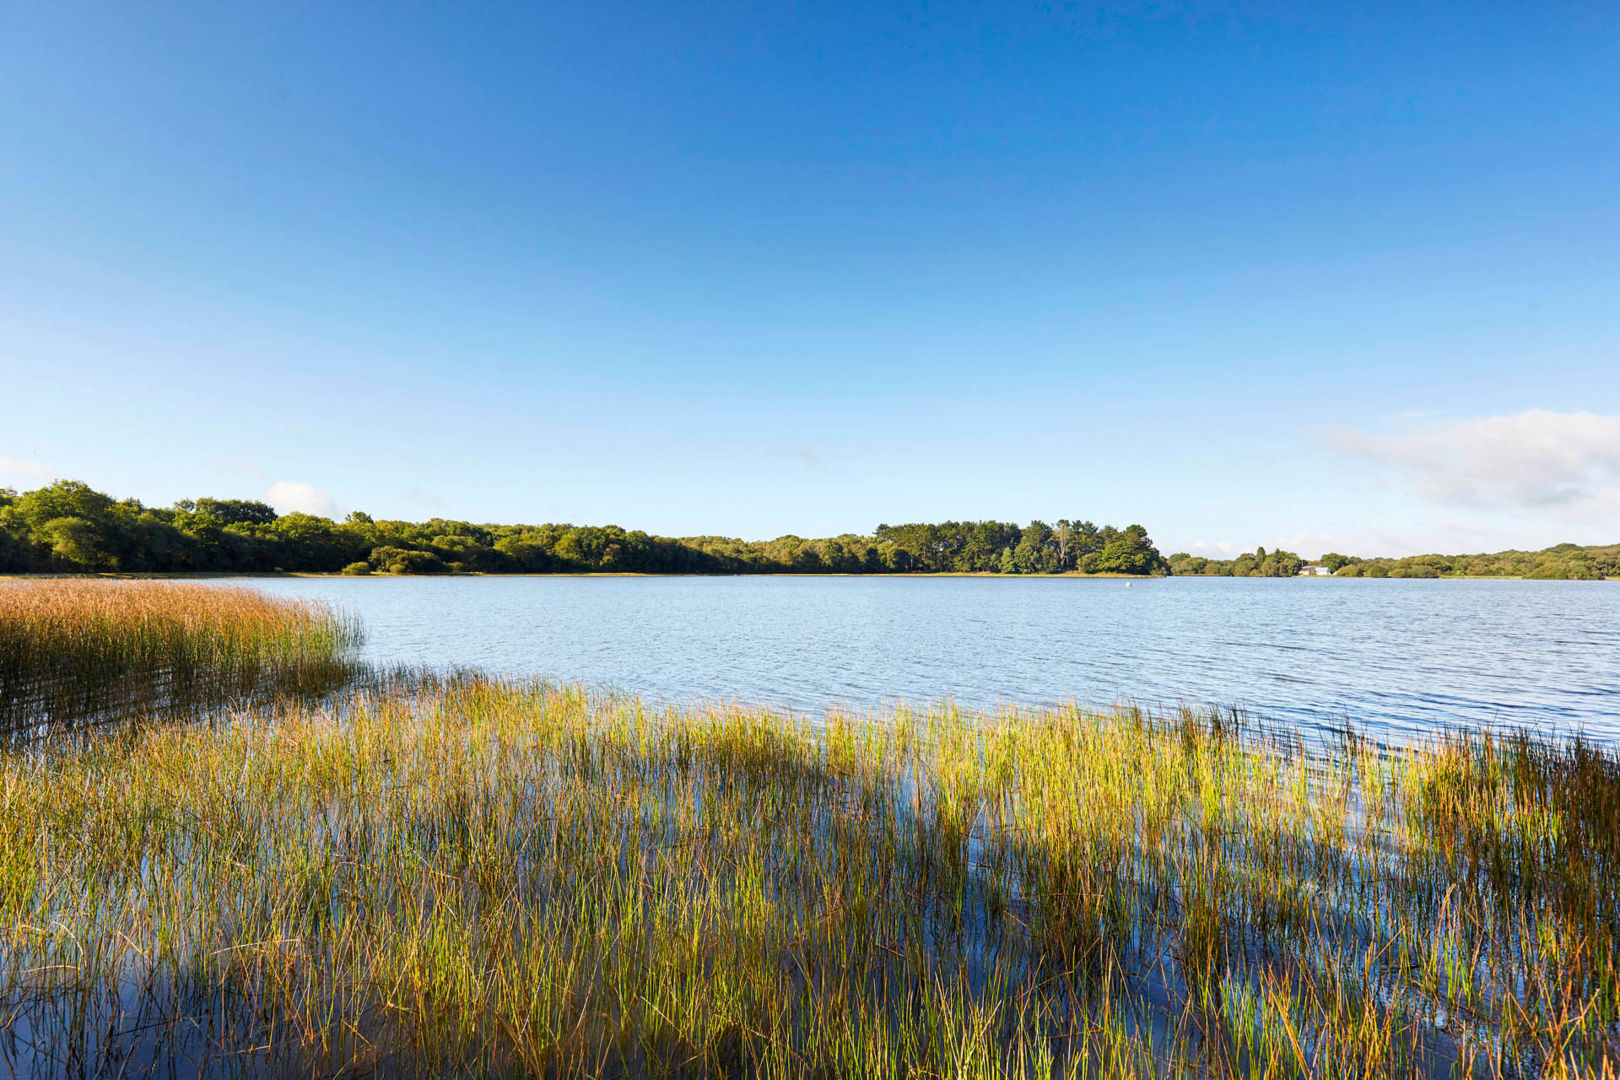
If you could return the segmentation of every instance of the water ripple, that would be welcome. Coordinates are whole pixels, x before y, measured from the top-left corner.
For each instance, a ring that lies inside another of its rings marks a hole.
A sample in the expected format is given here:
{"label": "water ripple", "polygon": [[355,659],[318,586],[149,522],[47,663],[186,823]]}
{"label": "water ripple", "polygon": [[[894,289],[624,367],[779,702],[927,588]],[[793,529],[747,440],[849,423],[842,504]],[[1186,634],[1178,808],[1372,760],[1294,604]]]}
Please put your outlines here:
{"label": "water ripple", "polygon": [[1131,590],[1110,579],[775,578],[558,578],[256,579],[247,583],[271,592],[331,600],[366,621],[370,657],[379,661],[457,665],[613,686],[672,701],[702,698],[766,702],[807,710],[951,699],[963,705],[1139,702],[1171,706],[1183,702],[1241,706],[1256,716],[1325,732],[1349,720],[1368,733],[1399,737],[1462,724],[1520,724],[1620,741],[1620,584],[1579,582],[1201,579],[1137,582]]}

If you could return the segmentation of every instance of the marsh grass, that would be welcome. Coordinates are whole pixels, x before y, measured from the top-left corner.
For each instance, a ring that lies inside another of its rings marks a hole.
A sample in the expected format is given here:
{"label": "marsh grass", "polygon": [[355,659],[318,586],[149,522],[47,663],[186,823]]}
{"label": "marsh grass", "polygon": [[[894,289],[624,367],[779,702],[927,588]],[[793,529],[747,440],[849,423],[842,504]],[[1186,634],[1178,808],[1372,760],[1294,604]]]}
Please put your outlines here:
{"label": "marsh grass", "polygon": [[283,708],[227,725],[154,724],[92,740],[47,740],[0,755],[0,1068],[21,1075],[411,1075],[955,1077],[1614,1075],[1616,1060],[1620,766],[1607,750],[1461,733],[1388,753],[1352,738],[1323,753],[1200,717],[1055,710],[977,715],[942,709],[806,719],[741,708],[656,709],[632,698],[466,676],[361,691],[341,709]]}
{"label": "marsh grass", "polygon": [[320,692],[340,686],[355,668],[351,654],[362,638],[358,624],[317,605],[275,599],[247,589],[160,582],[47,579],[0,581],[0,735],[133,712],[191,714],[199,709],[264,699],[279,694]]}

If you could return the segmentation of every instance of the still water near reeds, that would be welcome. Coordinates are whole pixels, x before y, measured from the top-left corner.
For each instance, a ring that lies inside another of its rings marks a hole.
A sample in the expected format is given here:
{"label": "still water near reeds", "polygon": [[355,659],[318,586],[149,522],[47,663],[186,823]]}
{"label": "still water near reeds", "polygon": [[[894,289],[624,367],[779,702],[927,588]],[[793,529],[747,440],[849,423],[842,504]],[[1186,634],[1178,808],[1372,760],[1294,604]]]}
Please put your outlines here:
{"label": "still water near reeds", "polygon": [[340,689],[362,672],[354,653],[364,634],[358,623],[315,602],[269,597],[249,589],[206,589],[194,584],[56,579],[0,581],[0,738],[27,738],[68,725],[97,724],[131,716],[193,718],[210,711],[291,696],[307,699]]}
{"label": "still water near reeds", "polygon": [[1202,718],[1042,710],[983,717],[942,709],[817,722],[734,707],[657,711],[632,698],[462,676],[375,687],[339,714],[293,706],[226,725],[156,725],[0,754],[0,1075],[349,1076],[1191,1078],[1612,1076],[1620,1055],[1620,929],[1614,884],[1620,852],[1620,765],[1593,748],[1458,736],[1392,756],[1352,739],[1320,757]]}
{"label": "still water near reeds", "polygon": [[1351,722],[1361,731],[1394,742],[1449,727],[1512,726],[1620,740],[1620,584],[1602,582],[1200,579],[1146,580],[777,577],[773,578],[621,578],[255,579],[250,584],[271,594],[327,601],[360,617],[368,632],[366,658],[388,664],[455,666],[616,687],[661,700],[725,699],[818,711],[833,703],[856,707],[949,699],[969,707],[1058,703],[1240,706],[1266,721],[1319,734]]}
{"label": "still water near reeds", "polygon": [[[1346,734],[1301,741],[1272,723],[1251,729],[1229,713],[1028,708],[987,715],[946,707],[796,714],[733,706],[661,708],[635,696],[460,672],[446,677],[352,666],[360,626],[317,599],[375,621],[378,610],[317,589],[392,599],[405,627],[434,627],[436,656],[416,657],[386,638],[374,659],[499,667],[455,621],[452,598],[488,586],[582,597],[562,630],[630,633],[647,610],[615,611],[602,595],[645,599],[669,581],[260,582],[304,601],[187,583],[16,583],[0,596],[0,672],[76,671],[103,688],[171,693],[173,664],[230,689],[197,695],[201,717],[151,716],[90,731],[41,723],[37,737],[0,745],[0,1075],[348,1075],[1185,1077],[1613,1076],[1620,1057],[1620,751],[1591,743],[1455,732],[1388,750]],[[687,581],[675,611],[710,596],[709,639],[688,633],[689,678],[737,677],[724,649],[770,625],[724,590],[741,582]],[[757,697],[780,696],[815,620],[774,599],[780,674],[754,673]],[[555,600],[525,621],[485,607],[486,641],[560,641]],[[1122,603],[1098,592],[1090,622],[1131,621],[1138,582]],[[363,675],[348,691],[310,695],[310,671]],[[1543,634],[1569,611],[1555,602],[1536,624],[1524,603],[1506,619]],[[200,723],[245,687],[259,699],[221,723]],[[926,582],[981,598],[1007,582]],[[824,599],[843,582],[774,582]],[[1016,669],[1040,688],[1041,664],[1027,657]],[[918,650],[918,610],[900,611]],[[951,675],[982,682],[989,664]]]}

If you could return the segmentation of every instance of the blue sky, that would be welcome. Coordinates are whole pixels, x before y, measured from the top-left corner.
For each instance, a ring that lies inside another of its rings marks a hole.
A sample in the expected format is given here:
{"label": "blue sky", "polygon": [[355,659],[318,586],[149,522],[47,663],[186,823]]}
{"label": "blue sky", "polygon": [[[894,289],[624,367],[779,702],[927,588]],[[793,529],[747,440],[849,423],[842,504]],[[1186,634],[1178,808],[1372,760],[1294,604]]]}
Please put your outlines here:
{"label": "blue sky", "polygon": [[14,5],[0,39],[0,487],[65,475],[157,504],[200,494],[269,497],[283,507],[478,520],[609,522],[673,534],[822,535],[917,519],[1071,517],[1146,525],[1164,550],[1270,547],[1388,553],[1620,541],[1620,7],[1475,3],[1448,5],[870,5],[206,5]]}

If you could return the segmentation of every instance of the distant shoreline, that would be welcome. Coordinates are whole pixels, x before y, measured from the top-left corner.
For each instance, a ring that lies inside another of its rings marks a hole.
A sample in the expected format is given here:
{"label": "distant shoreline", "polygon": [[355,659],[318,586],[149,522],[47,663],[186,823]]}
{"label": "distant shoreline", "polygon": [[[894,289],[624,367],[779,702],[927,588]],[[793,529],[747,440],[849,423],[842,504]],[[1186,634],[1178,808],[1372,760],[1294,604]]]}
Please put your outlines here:
{"label": "distant shoreline", "polygon": [[583,571],[577,572],[467,572],[436,574],[346,574],[337,572],[283,571],[136,571],[85,573],[0,573],[0,581],[61,579],[82,580],[194,580],[258,578],[267,579],[344,579],[348,580],[479,579],[678,578],[861,578],[916,579],[961,578],[1021,580],[1121,580],[1129,582],[1186,579],[1225,580],[1285,580],[1450,581],[1563,581],[1575,583],[1620,582],[1620,576],[1584,579],[1562,578],[1537,578],[1526,575],[1440,575],[1433,577],[1355,577],[1332,575],[1247,576],[1189,574],[1171,575],[1137,575],[1118,573],[1086,573],[1073,571],[1050,574],[1006,573],[983,571],[905,572],[734,572],[696,573]]}
{"label": "distant shoreline", "polygon": [[258,578],[369,579],[398,580],[402,579],[533,578],[885,578],[918,579],[932,578],[1081,579],[1140,581],[1167,579],[1174,575],[1146,575],[1069,572],[1046,574],[953,571],[937,572],[695,572],[691,573],[582,571],[576,572],[464,572],[429,574],[396,574],[384,572],[365,574],[345,574],[341,572],[281,571],[140,571],[122,572],[111,571],[92,573],[24,573],[0,574],[0,580],[87,579],[120,580],[180,580]]}

